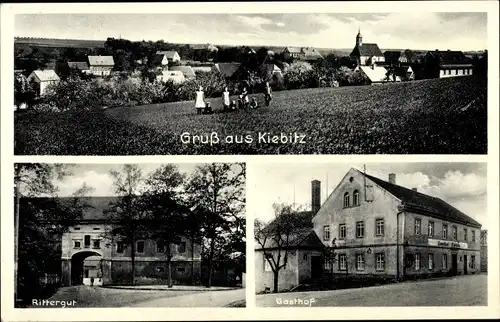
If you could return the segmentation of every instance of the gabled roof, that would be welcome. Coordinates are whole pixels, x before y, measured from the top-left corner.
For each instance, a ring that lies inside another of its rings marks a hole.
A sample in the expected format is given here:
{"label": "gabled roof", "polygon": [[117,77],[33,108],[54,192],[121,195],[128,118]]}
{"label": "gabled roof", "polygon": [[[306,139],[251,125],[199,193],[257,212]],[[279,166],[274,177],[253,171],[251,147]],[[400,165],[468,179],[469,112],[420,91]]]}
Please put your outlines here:
{"label": "gabled roof", "polygon": [[56,74],[54,70],[50,69],[45,69],[47,70],[36,70],[32,72],[32,75],[42,82],[47,81],[56,81],[60,79],[58,75]]}
{"label": "gabled roof", "polygon": [[164,55],[168,58],[166,59],[173,59],[176,54],[177,54],[178,57],[178,53],[175,51],[158,51],[157,50],[156,55]]}
{"label": "gabled roof", "polygon": [[322,59],[323,57],[315,48],[307,47],[306,48],[302,48],[302,52],[306,60],[311,60]]}
{"label": "gabled roof", "polygon": [[445,65],[458,65],[469,64],[470,62],[468,58],[466,57],[462,51],[450,51],[452,50],[442,51],[437,50],[433,51],[428,51],[427,55],[433,58],[438,59],[440,64]]}
{"label": "gabled roof", "polygon": [[89,70],[89,67],[87,63],[85,62],[69,62],[68,60],[67,64],[69,68],[83,70]]}
{"label": "gabled roof", "polygon": [[241,65],[240,63],[217,63],[216,65],[215,63],[215,68],[222,74],[226,77],[232,77],[239,69]]}
{"label": "gabled roof", "polygon": [[377,44],[369,43],[364,43],[360,46],[356,46],[351,53],[350,56],[360,57],[361,56],[370,56],[382,57],[384,56]]}
{"label": "gabled roof", "polygon": [[171,71],[181,71],[184,75],[186,77],[194,77],[196,76],[195,72],[191,66],[175,66],[170,68]]}
{"label": "gabled roof", "polygon": [[195,44],[190,46],[193,50],[203,50],[214,51],[218,51],[218,47],[212,44]]}
{"label": "gabled roof", "polygon": [[386,80],[387,70],[385,67],[379,66],[359,66],[363,73],[368,77],[371,82],[382,82]]}
{"label": "gabled roof", "polygon": [[[154,66],[161,66],[164,61],[164,59],[165,55],[161,54],[156,54],[152,57],[151,64]],[[165,62],[165,65],[168,65],[168,62]],[[168,58],[167,59],[168,61]]]}
{"label": "gabled roof", "polygon": [[89,65],[94,66],[114,66],[114,61],[113,56],[88,56]]}
{"label": "gabled roof", "polygon": [[[296,230],[288,235],[288,248],[306,247],[309,248],[320,248],[325,247],[315,232],[312,228],[302,228]],[[256,248],[258,249],[270,249],[278,247],[276,242],[273,238],[269,237],[265,241],[264,247],[262,248],[260,244],[257,243]],[[282,236],[282,239],[285,240],[287,236]],[[282,247],[284,246],[282,243]]]}
{"label": "gabled roof", "polygon": [[411,67],[409,66],[401,66],[396,68],[395,67],[395,71],[396,75],[402,77],[407,75],[407,73],[412,73],[413,71]]}
{"label": "gabled roof", "polygon": [[294,53],[301,53],[301,48],[299,47],[286,47],[285,49],[289,51],[287,52]]}
{"label": "gabled roof", "polygon": [[480,228],[481,224],[454,207],[439,198],[430,196],[395,184],[392,184],[388,182],[364,173],[358,170],[363,175],[364,175],[376,184],[396,197],[401,200],[407,209],[413,212],[429,215],[445,220]]}
{"label": "gabled roof", "polygon": [[265,67],[268,71],[273,72],[281,72],[281,69],[277,66],[274,64],[265,64]]}

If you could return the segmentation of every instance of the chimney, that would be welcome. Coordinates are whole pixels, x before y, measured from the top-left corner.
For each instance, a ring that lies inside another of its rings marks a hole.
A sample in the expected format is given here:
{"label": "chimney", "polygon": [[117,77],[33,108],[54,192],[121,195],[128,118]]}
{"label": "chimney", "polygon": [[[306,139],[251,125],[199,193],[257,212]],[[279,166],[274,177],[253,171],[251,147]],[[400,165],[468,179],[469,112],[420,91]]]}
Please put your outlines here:
{"label": "chimney", "polygon": [[321,182],[318,180],[313,180],[311,183],[311,209],[314,215],[315,214],[316,214],[319,210],[321,206]]}
{"label": "chimney", "polygon": [[413,191],[418,192],[418,189],[414,187],[415,188],[412,188]]}
{"label": "chimney", "polygon": [[396,174],[392,173],[390,173],[389,176],[389,183],[394,184],[396,184]]}

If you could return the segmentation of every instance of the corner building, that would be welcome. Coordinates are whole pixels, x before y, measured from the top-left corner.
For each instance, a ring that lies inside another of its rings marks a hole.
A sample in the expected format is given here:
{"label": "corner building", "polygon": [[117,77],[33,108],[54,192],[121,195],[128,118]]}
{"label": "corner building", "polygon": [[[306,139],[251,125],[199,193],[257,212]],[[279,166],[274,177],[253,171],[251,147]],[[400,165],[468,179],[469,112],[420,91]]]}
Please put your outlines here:
{"label": "corner building", "polygon": [[[312,219],[315,232],[325,246],[335,246],[335,261],[323,260],[323,272],[328,273],[404,279],[437,275],[457,275],[478,273],[480,269],[480,239],[481,225],[476,221],[442,200],[396,184],[396,175],[390,174],[387,182],[355,169],[350,169]],[[314,180],[312,194],[313,206],[319,199],[319,181]]]}

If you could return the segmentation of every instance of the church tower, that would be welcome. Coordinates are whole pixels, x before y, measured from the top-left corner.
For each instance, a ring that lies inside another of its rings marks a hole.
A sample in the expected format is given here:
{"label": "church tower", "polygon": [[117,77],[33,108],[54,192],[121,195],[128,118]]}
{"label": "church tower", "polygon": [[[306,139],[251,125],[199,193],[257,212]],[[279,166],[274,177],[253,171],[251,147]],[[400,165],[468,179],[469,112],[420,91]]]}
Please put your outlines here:
{"label": "church tower", "polygon": [[356,37],[356,44],[357,48],[358,46],[362,46],[362,36],[360,32],[360,30],[358,27],[358,33]]}

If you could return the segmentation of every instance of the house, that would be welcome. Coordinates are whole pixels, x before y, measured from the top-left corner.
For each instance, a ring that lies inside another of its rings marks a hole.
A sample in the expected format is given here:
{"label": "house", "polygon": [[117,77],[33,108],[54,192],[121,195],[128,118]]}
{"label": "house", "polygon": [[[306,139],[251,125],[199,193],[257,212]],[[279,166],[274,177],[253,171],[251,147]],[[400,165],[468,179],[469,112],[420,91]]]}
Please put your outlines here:
{"label": "house", "polygon": [[168,70],[169,60],[166,55],[162,54],[156,54],[152,56],[151,65],[157,70]]}
{"label": "house", "polygon": [[196,76],[195,72],[191,66],[174,66],[170,68],[170,71],[178,71],[182,72],[185,78],[187,79],[191,78],[195,78]]}
{"label": "house", "polygon": [[300,59],[300,56],[302,52],[302,49],[299,47],[286,47],[283,51],[282,53],[284,58],[287,60],[291,58],[294,59]]}
{"label": "house", "polygon": [[164,55],[169,62],[172,63],[180,62],[181,58],[177,52],[175,51],[158,51],[157,50],[156,55]]}
{"label": "house", "polygon": [[216,63],[214,67],[214,69],[221,73],[223,76],[229,79],[233,79],[236,78],[239,72],[241,67],[241,63]]}
{"label": "house", "polygon": [[315,61],[323,59],[323,56],[314,48],[310,47],[306,47],[301,49],[301,53],[299,55],[299,59],[307,61]]}
{"label": "house", "polygon": [[35,70],[28,76],[27,81],[36,83],[37,85],[36,91],[39,96],[43,96],[46,92],[48,87],[52,85],[56,84],[61,80],[54,70]]}
{"label": "house", "polygon": [[216,57],[218,50],[219,52],[219,48],[212,44],[200,44],[196,45],[192,45],[190,46],[193,51],[193,55],[194,57],[203,61],[214,61],[212,60]]}
{"label": "house", "polygon": [[381,62],[385,62],[385,57],[380,49],[377,44],[373,43],[363,43],[362,38],[360,31],[359,30],[356,39],[356,44],[349,56],[357,60],[358,65],[369,66]]}
{"label": "house", "polygon": [[462,76],[469,76],[473,74],[473,66],[468,58],[464,54],[462,51],[453,51],[449,50],[441,51],[437,49],[434,51],[429,51],[424,58],[424,63],[425,73],[427,78],[442,78]]}
{"label": "house", "polygon": [[209,44],[197,44],[189,46],[194,50],[196,51],[198,50],[202,50],[210,52],[216,52],[220,49],[218,47],[212,44],[208,43]]}
{"label": "house", "polygon": [[488,233],[487,235],[488,230],[481,230],[480,235],[480,245],[481,253],[480,268],[481,272],[487,272],[488,264],[488,253],[487,255],[488,248],[487,239]]}
{"label": "house", "polygon": [[388,50],[384,52],[385,63],[391,66],[396,66],[414,64],[417,59],[416,55],[410,50],[408,48],[407,50],[401,51],[397,50],[393,51],[394,50]]}
{"label": "house", "polygon": [[67,65],[69,69],[71,69],[78,70],[86,74],[88,74],[90,73],[90,69],[87,63],[85,62],[69,62],[68,60]]}
{"label": "house", "polygon": [[212,66],[191,66],[192,70],[196,73],[197,72],[210,72],[212,71],[214,67]]}
{"label": "house", "polygon": [[269,74],[270,73],[272,75],[282,76],[282,70],[277,66],[275,64],[269,63],[270,64],[265,64],[265,67]]}
{"label": "house", "polygon": [[106,76],[110,75],[114,67],[114,61],[113,56],[88,56],[89,69],[89,73],[98,76]]}
{"label": "house", "polygon": [[[82,217],[71,225],[60,237],[61,259],[61,282],[63,286],[90,284],[90,279],[94,277],[94,285],[104,285],[117,284],[129,281],[132,269],[131,262],[131,246],[118,236],[109,234],[114,225],[106,214],[111,208],[113,203],[117,201],[117,197],[84,197],[80,200],[87,206],[83,208]],[[138,237],[135,243],[135,271],[137,283],[144,281],[158,283],[165,283],[168,276],[168,265],[165,254],[166,246],[162,240],[155,240],[148,238]],[[185,237],[181,237],[171,248],[172,256],[172,279],[174,284],[189,284],[198,283],[201,277],[201,245]],[[68,203],[68,207],[72,207],[72,198],[62,198],[58,200],[63,203]],[[52,225],[51,221],[46,221],[45,224]]]}
{"label": "house", "polygon": [[415,74],[411,66],[407,65],[405,66],[400,66],[395,68],[395,73],[396,77],[400,79],[402,81],[407,81],[414,80],[415,78]]}
{"label": "house", "polygon": [[[334,275],[380,279],[396,279],[401,280],[439,275],[462,275],[479,273],[481,260],[480,243],[481,224],[441,199],[396,184],[396,174],[390,173],[387,181],[351,168],[340,181],[324,203],[320,206],[321,183],[315,179],[312,183],[312,229],[322,245],[315,246],[314,238],[307,232],[305,223],[297,232],[299,241],[293,243],[290,253],[300,245],[307,246],[308,252],[297,252],[296,258],[290,256],[290,268],[284,270],[280,283],[286,283],[286,288],[308,281],[321,281],[323,276]],[[264,250],[256,249],[256,290],[262,290],[269,286],[264,253],[265,247],[259,247]],[[334,256],[330,257],[326,256],[326,248],[334,250]]]}
{"label": "house", "polygon": [[374,65],[368,66],[362,65],[358,65],[355,69],[355,71],[359,71],[369,80],[370,84],[377,84],[396,81],[398,82],[402,80],[398,75],[395,79],[388,76],[388,71],[385,67],[381,66]]}
{"label": "house", "polygon": [[182,71],[160,70],[159,70],[155,72],[156,76],[156,80],[159,81],[165,82],[172,81],[177,84],[180,84],[186,81],[186,77],[184,75]]}

